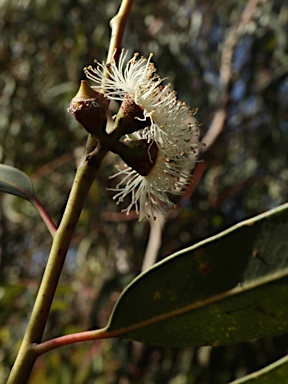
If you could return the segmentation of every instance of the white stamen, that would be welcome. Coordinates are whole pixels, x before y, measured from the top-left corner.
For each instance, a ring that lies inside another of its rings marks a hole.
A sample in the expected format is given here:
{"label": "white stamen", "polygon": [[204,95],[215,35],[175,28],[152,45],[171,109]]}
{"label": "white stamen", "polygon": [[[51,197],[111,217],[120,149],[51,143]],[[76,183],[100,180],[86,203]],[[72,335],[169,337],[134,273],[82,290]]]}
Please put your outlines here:
{"label": "white stamen", "polygon": [[[131,194],[131,202],[124,211],[128,214],[134,208],[141,218],[146,217],[155,217],[155,211],[165,213],[162,203],[172,208],[174,204],[167,198],[167,193],[180,194],[189,181],[190,177],[190,172],[196,161],[199,143],[198,139],[199,133],[199,126],[192,117],[198,111],[195,109],[191,111],[185,103],[177,100],[177,96],[170,84],[163,86],[163,80],[156,73],[155,65],[151,62],[152,54],[146,59],[135,53],[133,57],[127,61],[128,52],[122,49],[118,64],[113,60],[110,64],[97,62],[96,68],[88,67],[84,69],[86,76],[94,82],[93,88],[106,94],[108,99],[123,101],[127,95],[143,110],[143,120],[148,119],[151,125],[128,136],[136,140],[146,140],[149,144],[148,151],[149,161],[153,163],[150,153],[151,146],[155,142],[158,148],[157,158],[148,175],[142,176],[129,166],[119,171],[110,178],[122,176],[123,178],[113,190],[117,192],[113,198],[120,204],[127,196]],[[191,162],[191,154],[196,159]],[[106,77],[108,70],[109,78]]]}

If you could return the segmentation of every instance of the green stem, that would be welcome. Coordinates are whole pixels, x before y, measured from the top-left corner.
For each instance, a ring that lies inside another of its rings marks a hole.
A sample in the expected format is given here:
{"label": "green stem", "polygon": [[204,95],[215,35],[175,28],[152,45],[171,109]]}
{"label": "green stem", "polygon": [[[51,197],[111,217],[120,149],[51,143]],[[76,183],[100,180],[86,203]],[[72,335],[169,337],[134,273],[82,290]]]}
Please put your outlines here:
{"label": "green stem", "polygon": [[[87,194],[103,158],[109,149],[99,148],[97,139],[90,135],[87,142],[86,152],[88,154],[84,161],[81,162],[77,170],[69,198],[60,226],[55,233],[52,225],[50,231],[54,236],[51,250],[48,261],[29,322],[19,351],[15,362],[8,379],[7,384],[25,384],[28,380],[35,362],[40,353],[37,349],[37,345],[41,343],[45,327],[54,296],[69,246]],[[111,21],[112,34],[108,53],[107,62],[110,62],[116,49],[117,53],[114,59],[117,63],[117,59],[129,13],[133,4],[133,0],[122,0],[118,13]]]}
{"label": "green stem", "polygon": [[134,0],[122,0],[120,7],[117,14],[110,20],[110,26],[112,31],[111,36],[108,54],[107,57],[107,63],[111,62],[113,57],[116,63],[118,60],[123,37],[125,29],[132,6]]}
{"label": "green stem", "polygon": [[101,162],[107,151],[99,145],[91,151],[97,139],[90,136],[87,146],[90,152],[80,164],[77,170],[72,188],[62,220],[60,225],[54,236],[50,254],[40,287],[37,296],[33,310],[17,357],[8,379],[7,384],[22,384],[27,383],[34,364],[39,354],[36,348],[37,344],[41,342],[50,309],[60,276],[67,252],[76,225],[83,207],[84,202],[90,187],[94,179]]}

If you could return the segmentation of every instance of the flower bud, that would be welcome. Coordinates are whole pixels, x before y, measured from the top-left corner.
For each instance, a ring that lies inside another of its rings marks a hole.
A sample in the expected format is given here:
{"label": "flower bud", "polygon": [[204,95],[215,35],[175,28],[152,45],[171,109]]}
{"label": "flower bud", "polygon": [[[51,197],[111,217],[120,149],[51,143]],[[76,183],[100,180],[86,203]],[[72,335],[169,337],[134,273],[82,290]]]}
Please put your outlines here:
{"label": "flower bud", "polygon": [[83,81],[82,79],[80,87],[77,94],[71,101],[68,111],[72,113],[77,121],[91,134],[97,137],[97,136],[102,134],[106,127],[107,117],[106,113],[109,105],[109,100],[101,93],[93,90],[84,79]]}
{"label": "flower bud", "polygon": [[148,143],[146,139],[141,139],[143,140],[127,141],[123,143],[119,142],[117,146],[117,153],[123,160],[127,165],[131,167],[135,170],[142,176],[147,176],[152,169],[156,161],[158,153],[158,148],[155,142]]}

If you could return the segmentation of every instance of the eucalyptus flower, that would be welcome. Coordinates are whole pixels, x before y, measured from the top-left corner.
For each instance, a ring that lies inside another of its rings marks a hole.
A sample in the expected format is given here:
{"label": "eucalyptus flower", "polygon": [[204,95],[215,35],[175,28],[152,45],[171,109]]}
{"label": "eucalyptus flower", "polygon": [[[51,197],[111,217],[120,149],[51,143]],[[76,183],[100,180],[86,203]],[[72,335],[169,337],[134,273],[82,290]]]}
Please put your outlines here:
{"label": "eucalyptus flower", "polygon": [[[174,156],[177,152],[172,150],[167,146],[160,147],[154,142],[146,143],[146,156],[139,151],[139,157],[140,163],[137,163],[137,157],[129,161],[132,166],[125,165],[121,170],[118,166],[119,172],[109,178],[122,177],[122,179],[117,185],[115,189],[109,189],[118,192],[114,195],[113,199],[117,201],[117,205],[123,202],[127,196],[131,196],[131,201],[127,208],[123,210],[128,216],[133,207],[142,220],[143,217],[154,218],[157,211],[165,215],[167,211],[165,205],[171,208],[174,207],[174,203],[169,200],[168,193],[178,195],[182,193],[184,187],[187,185],[190,178],[190,171],[192,162],[182,155]],[[135,143],[144,141],[146,140],[134,140]],[[130,156],[128,151],[126,157]]]}
{"label": "eucalyptus flower", "polygon": [[170,84],[163,86],[163,80],[157,75],[155,66],[151,61],[152,53],[147,60],[144,57],[138,58],[140,54],[136,53],[126,64],[128,52],[123,50],[120,55],[118,65],[113,59],[112,63],[99,62],[95,61],[96,67],[89,66],[83,69],[87,77],[95,83],[91,87],[99,92],[103,92],[108,99],[125,102],[128,97],[134,101],[136,105],[142,109],[143,115],[143,120],[148,121],[146,128],[142,132],[142,136],[157,142],[165,140],[177,142],[182,152],[188,153],[196,147],[198,147],[198,128],[195,124],[187,123],[195,113],[195,110],[191,110],[184,102],[177,100],[176,92],[173,90]]}
{"label": "eucalyptus flower", "polygon": [[[194,167],[198,149],[199,128],[194,119],[195,110],[191,110],[184,102],[178,100],[176,93],[169,84],[163,86],[163,80],[157,75],[155,65],[151,62],[152,54],[146,59],[135,53],[133,57],[127,61],[127,51],[122,50],[117,64],[113,59],[112,63],[96,62],[96,67],[89,66],[83,70],[88,78],[93,81],[92,88],[104,94],[107,99],[120,101],[122,110],[121,118],[125,121],[125,111],[128,111],[126,116],[128,124],[123,124],[119,132],[119,138],[124,135],[124,138],[137,142],[145,142],[147,146],[146,151],[148,157],[145,161],[148,166],[148,172],[143,173],[137,164],[143,163],[142,154],[137,159],[137,152],[129,162],[129,150],[126,157],[125,152],[119,154],[128,166],[112,177],[120,176],[124,177],[115,188],[117,192],[114,198],[120,204],[126,196],[131,195],[131,202],[125,210],[127,214],[134,208],[140,217],[155,217],[155,211],[165,212],[164,203],[170,207],[174,206],[167,194],[181,194],[189,181],[191,169]],[[152,147],[157,149],[157,155],[150,159],[150,151]],[[131,113],[133,103],[137,109],[137,113]],[[129,113],[133,118],[128,119]]]}

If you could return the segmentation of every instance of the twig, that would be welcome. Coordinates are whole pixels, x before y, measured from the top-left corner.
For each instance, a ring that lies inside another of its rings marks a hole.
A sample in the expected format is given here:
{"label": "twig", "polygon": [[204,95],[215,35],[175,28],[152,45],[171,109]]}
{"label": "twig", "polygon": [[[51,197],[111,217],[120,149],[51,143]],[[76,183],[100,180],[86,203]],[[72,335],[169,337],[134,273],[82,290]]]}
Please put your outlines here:
{"label": "twig", "polygon": [[[75,155],[71,152],[67,152],[46,164],[37,169],[30,177],[33,181],[41,179],[47,175],[47,174],[52,173],[56,169],[61,167],[72,160],[75,159]],[[83,149],[82,147],[82,151],[83,153]],[[75,154],[75,149],[74,152]]]}
{"label": "twig", "polygon": [[210,148],[214,143],[224,128],[224,124],[227,116],[227,111],[229,103],[229,95],[232,79],[232,62],[234,50],[239,37],[243,31],[243,28],[252,20],[260,0],[250,0],[246,5],[239,20],[231,29],[224,44],[221,60],[220,73],[220,79],[223,92],[220,98],[220,106],[218,110],[215,114],[208,131],[202,141],[206,144],[202,148],[203,152]]}
{"label": "twig", "polygon": [[150,227],[150,231],[149,238],[144,257],[143,260],[141,272],[142,270],[142,272],[153,266],[157,259],[158,252],[161,246],[162,240],[162,229],[164,225],[165,221],[165,217],[161,214],[156,213],[156,220],[150,219],[149,221]]}
{"label": "twig", "polygon": [[[117,14],[110,20],[111,34],[110,42],[106,62],[109,63],[114,59],[117,64],[119,58],[122,41],[125,29],[131,8],[134,0],[122,0],[120,7]],[[94,136],[90,135],[89,136],[87,141],[86,150],[89,154],[97,144],[97,140]],[[106,76],[109,76],[108,72]]]}
{"label": "twig", "polygon": [[133,0],[123,0],[120,6],[118,13],[111,19],[110,23],[111,31],[112,29],[109,49],[107,57],[107,63],[111,62],[113,57],[117,64],[119,56],[123,37],[129,14],[133,4]]}

